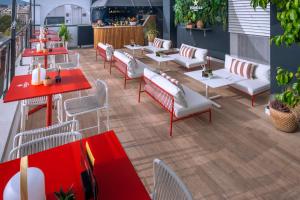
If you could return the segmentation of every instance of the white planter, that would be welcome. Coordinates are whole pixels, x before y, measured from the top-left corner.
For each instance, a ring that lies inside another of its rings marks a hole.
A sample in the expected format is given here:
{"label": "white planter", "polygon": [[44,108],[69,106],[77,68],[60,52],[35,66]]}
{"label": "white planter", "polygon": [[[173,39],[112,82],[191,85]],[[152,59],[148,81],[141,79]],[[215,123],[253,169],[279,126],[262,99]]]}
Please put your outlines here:
{"label": "white planter", "polygon": [[131,27],[132,26],[136,26],[137,24],[137,22],[130,22]]}

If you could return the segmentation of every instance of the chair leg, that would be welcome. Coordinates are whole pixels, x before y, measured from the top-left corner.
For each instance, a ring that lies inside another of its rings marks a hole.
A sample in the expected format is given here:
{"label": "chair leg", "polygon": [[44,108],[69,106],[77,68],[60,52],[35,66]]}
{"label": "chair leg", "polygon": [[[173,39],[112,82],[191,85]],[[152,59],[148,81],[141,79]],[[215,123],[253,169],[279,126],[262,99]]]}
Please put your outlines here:
{"label": "chair leg", "polygon": [[109,108],[107,108],[107,114],[106,112],[107,116],[107,123],[106,121],[107,131],[111,130],[110,129],[110,125],[109,116]]}
{"label": "chair leg", "polygon": [[252,96],[251,99],[252,103],[252,107],[254,107],[255,100],[255,96]]}
{"label": "chair leg", "polygon": [[100,112],[101,111],[97,110],[97,123],[98,129],[98,133],[102,132],[101,131],[100,122],[101,124],[100,119]]}
{"label": "chair leg", "polygon": [[124,89],[126,89],[127,81],[127,79],[125,75],[124,82]]}
{"label": "chair leg", "polygon": [[173,121],[173,113],[170,113],[170,136],[172,137]]}
{"label": "chair leg", "polygon": [[62,106],[63,103],[61,98],[60,98],[57,103],[58,103],[57,108],[58,118],[58,120],[61,124],[63,121],[63,104]]}

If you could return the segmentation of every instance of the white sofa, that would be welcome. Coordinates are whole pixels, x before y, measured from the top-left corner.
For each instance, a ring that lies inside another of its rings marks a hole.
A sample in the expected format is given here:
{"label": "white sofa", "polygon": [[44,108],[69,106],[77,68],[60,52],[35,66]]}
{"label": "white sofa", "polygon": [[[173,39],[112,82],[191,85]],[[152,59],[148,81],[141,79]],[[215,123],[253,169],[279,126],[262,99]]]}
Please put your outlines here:
{"label": "white sofa", "polygon": [[[240,80],[237,81],[233,84],[231,86],[236,89],[251,96],[252,102],[252,106],[254,106],[255,97],[270,90],[270,66],[268,65],[257,63],[250,61],[249,61],[235,57],[234,56],[226,55],[225,58],[225,65],[224,69],[222,69],[214,71],[214,75],[215,74],[224,78],[231,76],[233,75],[230,71],[230,70],[232,59],[236,59],[252,63],[256,66],[254,72],[254,78],[252,79],[247,79],[243,77],[240,77]],[[235,75],[236,78],[239,75]]]}
{"label": "white sofa", "polygon": [[196,92],[182,84],[182,88],[184,91],[183,97],[186,103],[186,107],[181,104],[177,103],[176,99],[181,91],[179,87],[172,83],[167,79],[160,75],[160,74],[153,71],[148,68],[144,68],[144,83],[145,81],[144,91],[141,91],[143,87],[140,87],[139,98],[140,102],[140,96],[141,92],[145,92],[150,95],[150,96],[161,104],[164,108],[170,112],[171,116],[170,132],[170,136],[172,136],[172,126],[173,122],[198,114],[200,114],[208,112],[211,120],[211,114],[212,102],[205,97]]}
{"label": "white sofa", "polygon": [[123,52],[115,50],[113,54],[113,59],[114,67],[116,67],[124,76],[124,88],[126,88],[126,86],[127,80],[136,79],[136,78],[140,78],[143,76],[144,68],[147,68],[148,66],[140,61],[136,59],[134,61],[124,54]]}
{"label": "white sofa", "polygon": [[197,49],[196,50],[194,57],[191,59],[181,55],[179,53],[175,54],[173,54],[169,55],[169,56],[174,58],[174,62],[178,63],[178,64],[187,68],[190,69],[197,67],[206,65],[207,63],[207,58],[208,50],[191,46],[190,45],[182,44],[181,46],[185,45],[185,46],[193,48]]}
{"label": "white sofa", "polygon": [[[107,45],[100,42],[99,42],[97,46],[98,48],[97,47],[99,55],[104,59],[105,59],[106,63],[107,61],[111,61],[113,54],[114,50]],[[102,52],[100,51],[103,50]],[[97,57],[97,54],[96,55]]]}
{"label": "white sofa", "polygon": [[159,48],[155,47],[153,43],[151,43],[147,46],[145,46],[143,50],[145,51],[149,51],[153,53],[160,52],[158,51],[170,50],[172,45],[172,42],[169,40],[161,39],[157,38],[162,41],[163,41],[162,48]]}

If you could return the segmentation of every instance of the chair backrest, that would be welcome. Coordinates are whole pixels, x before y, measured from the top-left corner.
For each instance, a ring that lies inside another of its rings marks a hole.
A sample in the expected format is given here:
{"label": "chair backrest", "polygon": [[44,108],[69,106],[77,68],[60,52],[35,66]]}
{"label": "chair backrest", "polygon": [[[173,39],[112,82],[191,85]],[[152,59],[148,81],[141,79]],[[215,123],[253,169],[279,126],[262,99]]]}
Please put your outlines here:
{"label": "chair backrest", "polygon": [[153,163],[154,173],[154,188],[152,200],[162,200],[166,199],[179,200],[192,200],[192,196],[191,194],[183,183],[175,173],[172,169],[171,169],[162,161],[158,159],[155,159]]}
{"label": "chair backrest", "polygon": [[65,45],[63,41],[51,41],[50,44],[50,46],[48,47],[53,48],[64,47],[64,45]]}
{"label": "chair backrest", "polygon": [[70,133],[65,133],[57,134],[37,139],[23,144],[13,149],[12,150],[9,155],[10,160],[22,157],[28,155],[36,153],[52,148],[63,145],[68,143],[73,142],[82,138],[81,134],[78,132],[68,132]]}
{"label": "chair backrest", "polygon": [[97,79],[95,83],[96,89],[96,95],[99,105],[104,106],[108,106],[108,89],[107,84],[103,81],[99,79]]}
{"label": "chair backrest", "polygon": [[71,121],[65,122],[53,125],[48,127],[36,129],[24,132],[18,133],[14,138],[13,144],[13,148],[14,148],[25,143],[41,138],[57,134],[69,132],[78,131],[79,129],[79,123],[77,120],[73,120]]}
{"label": "chair backrest", "polygon": [[68,58],[67,62],[72,63],[75,65],[73,66],[79,67],[80,65],[80,54],[77,52],[73,51],[69,51],[68,53],[67,60]]}

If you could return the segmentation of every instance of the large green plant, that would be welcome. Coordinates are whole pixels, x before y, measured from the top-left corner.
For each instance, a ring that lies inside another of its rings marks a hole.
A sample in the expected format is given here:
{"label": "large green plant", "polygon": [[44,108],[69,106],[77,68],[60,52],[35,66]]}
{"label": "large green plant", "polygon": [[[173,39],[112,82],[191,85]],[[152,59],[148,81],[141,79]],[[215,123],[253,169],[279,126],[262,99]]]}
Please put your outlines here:
{"label": "large green plant", "polygon": [[276,78],[278,86],[283,87],[283,92],[278,94],[276,94],[276,99],[291,108],[292,108],[298,105],[300,101],[300,66],[298,69],[296,73],[294,73],[280,67],[277,68],[277,73]]}
{"label": "large green plant", "polygon": [[174,13],[175,11],[175,24],[186,23],[195,22],[198,20],[202,20],[207,23],[211,25],[219,24],[223,24],[224,28],[228,27],[227,26],[227,0],[209,0],[211,1],[203,0],[199,0],[199,1],[198,5],[202,7],[203,8],[198,11],[194,11],[189,8],[193,5],[194,5],[192,0],[175,0]]}
{"label": "large green plant", "polygon": [[67,26],[64,24],[62,24],[59,29],[59,36],[63,41],[67,42],[72,40],[72,38]]}
{"label": "large green plant", "polygon": [[273,37],[272,37],[271,41],[275,43],[278,47],[279,46],[283,44],[289,46],[295,43],[296,43],[300,45],[300,0],[251,0],[251,4],[254,8],[261,7],[265,10],[270,2],[271,3],[276,6],[277,14],[277,19],[280,23],[281,27],[283,28],[284,32],[282,35],[277,35]]}

